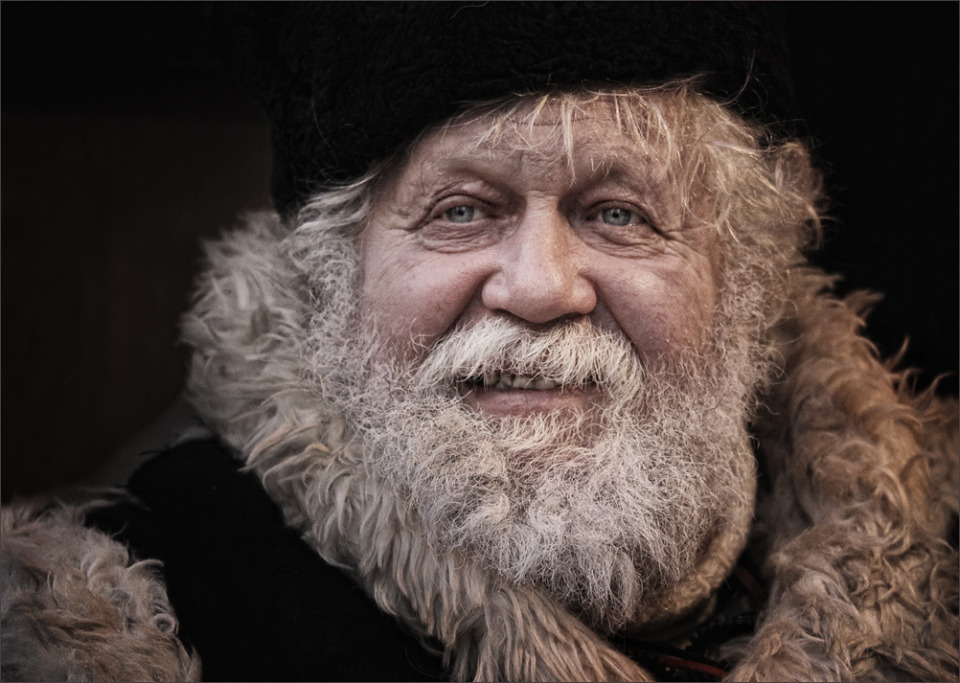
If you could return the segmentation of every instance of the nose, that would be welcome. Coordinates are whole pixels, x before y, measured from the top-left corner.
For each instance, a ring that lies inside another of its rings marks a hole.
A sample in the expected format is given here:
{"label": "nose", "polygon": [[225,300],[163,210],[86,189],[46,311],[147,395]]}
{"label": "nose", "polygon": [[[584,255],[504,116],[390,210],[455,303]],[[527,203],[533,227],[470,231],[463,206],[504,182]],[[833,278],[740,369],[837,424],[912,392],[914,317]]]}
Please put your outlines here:
{"label": "nose", "polygon": [[484,306],[489,310],[506,312],[533,324],[545,323],[568,316],[589,314],[597,305],[597,296],[594,286],[585,275],[581,254],[582,245],[566,219],[556,207],[544,207],[527,210],[520,225],[502,243],[503,250],[498,269],[485,281],[481,294]]}

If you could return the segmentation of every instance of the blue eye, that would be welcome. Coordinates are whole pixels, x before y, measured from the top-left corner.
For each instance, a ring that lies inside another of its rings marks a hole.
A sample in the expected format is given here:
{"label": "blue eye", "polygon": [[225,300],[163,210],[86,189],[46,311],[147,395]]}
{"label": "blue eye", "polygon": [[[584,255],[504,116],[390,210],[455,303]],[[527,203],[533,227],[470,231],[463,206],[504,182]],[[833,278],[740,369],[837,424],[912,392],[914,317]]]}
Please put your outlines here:
{"label": "blue eye", "polygon": [[451,208],[444,212],[444,218],[452,223],[458,223],[462,224],[471,222],[475,218],[476,211],[474,207],[466,205],[462,205]]}
{"label": "blue eye", "polygon": [[601,210],[600,216],[604,223],[615,226],[621,227],[637,223],[639,220],[639,216],[631,211],[618,206]]}

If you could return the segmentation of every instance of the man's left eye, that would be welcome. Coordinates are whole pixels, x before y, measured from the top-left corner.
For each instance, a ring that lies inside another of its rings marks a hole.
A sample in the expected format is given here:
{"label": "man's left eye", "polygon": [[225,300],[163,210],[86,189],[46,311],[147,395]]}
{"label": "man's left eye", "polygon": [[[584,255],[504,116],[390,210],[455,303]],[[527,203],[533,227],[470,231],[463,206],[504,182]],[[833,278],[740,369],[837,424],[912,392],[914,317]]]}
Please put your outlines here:
{"label": "man's left eye", "polygon": [[642,219],[638,213],[621,207],[613,207],[604,209],[600,213],[600,217],[603,222],[610,225],[621,227],[641,223]]}
{"label": "man's left eye", "polygon": [[475,219],[476,211],[474,207],[466,205],[461,205],[451,208],[444,212],[444,218],[452,223],[468,223]]}

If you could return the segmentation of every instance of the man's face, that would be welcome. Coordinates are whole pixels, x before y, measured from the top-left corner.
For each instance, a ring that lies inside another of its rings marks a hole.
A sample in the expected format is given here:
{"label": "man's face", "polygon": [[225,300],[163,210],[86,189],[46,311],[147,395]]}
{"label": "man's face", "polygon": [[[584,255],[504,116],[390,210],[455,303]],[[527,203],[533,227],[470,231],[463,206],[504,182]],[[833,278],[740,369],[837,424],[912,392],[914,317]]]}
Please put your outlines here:
{"label": "man's face", "polygon": [[732,561],[742,548],[752,504],[754,468],[745,422],[757,364],[756,343],[743,322],[756,317],[760,299],[752,285],[737,288],[722,270],[716,230],[690,217],[707,213],[687,205],[654,145],[645,152],[605,116],[583,116],[569,127],[573,145],[564,145],[548,112],[533,126],[506,126],[498,136],[475,142],[490,120],[453,127],[424,139],[379,196],[358,245],[348,236],[302,232],[302,248],[312,251],[321,308],[311,322],[310,366],[324,393],[362,436],[367,463],[410,509],[413,521],[439,552],[459,552],[508,580],[540,586],[597,624],[623,625],[644,609],[658,609],[683,582],[702,583],[698,567]]}
{"label": "man's face", "polygon": [[[643,362],[675,358],[680,350],[698,349],[715,320],[719,262],[713,231],[685,220],[655,161],[638,156],[634,144],[607,116],[588,117],[574,124],[573,160],[569,162],[548,114],[536,126],[508,132],[495,142],[476,144],[483,122],[457,126],[425,138],[376,208],[362,237],[362,311],[392,346],[392,353],[415,359],[456,326],[502,316],[539,330],[570,319],[589,318],[597,329],[625,334]],[[537,377],[508,378],[488,376],[483,383],[472,381],[459,387],[467,406],[489,415],[517,415],[588,407],[596,397],[590,387],[561,387]]]}

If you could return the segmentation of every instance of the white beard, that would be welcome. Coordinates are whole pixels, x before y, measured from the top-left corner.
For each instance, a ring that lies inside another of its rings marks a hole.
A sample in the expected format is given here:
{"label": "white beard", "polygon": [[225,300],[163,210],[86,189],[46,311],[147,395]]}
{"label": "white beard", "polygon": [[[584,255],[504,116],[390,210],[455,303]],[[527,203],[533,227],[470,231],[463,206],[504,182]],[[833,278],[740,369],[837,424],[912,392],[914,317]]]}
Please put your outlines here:
{"label": "white beard", "polygon": [[[319,293],[324,304],[311,323],[310,367],[322,390],[362,436],[367,464],[412,507],[429,541],[440,549],[458,549],[511,582],[539,585],[593,624],[613,629],[629,621],[641,604],[654,604],[687,576],[728,519],[752,494],[753,478],[746,427],[747,409],[757,375],[757,347],[723,311],[735,308],[732,296],[722,308],[714,335],[699,351],[689,350],[668,362],[643,365],[626,337],[597,331],[589,320],[560,323],[546,332],[534,332],[518,322],[496,317],[448,334],[416,361],[399,361],[357,311],[354,278],[327,275]],[[597,407],[580,413],[544,414],[510,418],[483,416],[463,403],[457,384],[492,370],[540,375],[569,386],[595,384],[602,398]],[[346,246],[327,244],[343,265]]]}

